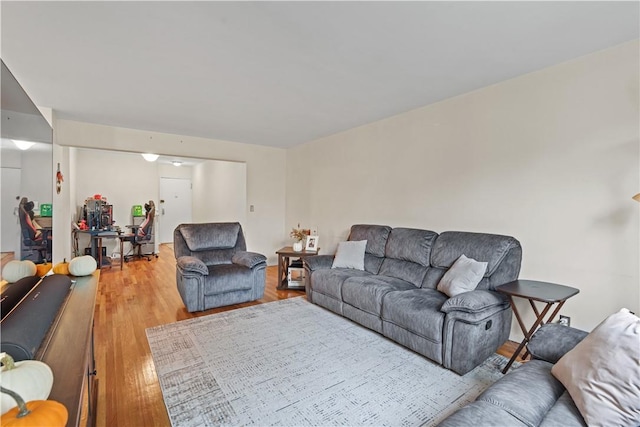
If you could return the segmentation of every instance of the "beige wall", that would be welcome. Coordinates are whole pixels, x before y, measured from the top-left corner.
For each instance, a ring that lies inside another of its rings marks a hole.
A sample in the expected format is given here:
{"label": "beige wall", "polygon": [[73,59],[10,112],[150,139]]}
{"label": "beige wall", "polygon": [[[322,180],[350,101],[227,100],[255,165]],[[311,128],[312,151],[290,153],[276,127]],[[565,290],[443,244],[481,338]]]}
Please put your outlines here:
{"label": "beige wall", "polygon": [[[71,146],[157,153],[247,162],[247,207],[255,204],[255,212],[247,212],[246,234],[249,248],[268,255],[274,264],[273,251],[290,241],[287,233],[294,225],[317,226],[324,254],[333,252],[353,223],[375,223],[440,230],[464,230],[509,234],[518,238],[525,249],[521,277],[567,284],[580,288],[582,292],[568,302],[563,311],[578,328],[590,329],[621,305],[640,312],[639,270],[640,244],[640,207],[629,198],[640,190],[640,167],[638,87],[639,42],[632,42],[534,73],[287,150],[208,139],[170,135],[55,119],[54,163],[61,160],[63,171],[73,167]],[[58,211],[59,201],[74,204],[74,195],[68,195],[54,198],[57,235],[70,228],[71,209]],[[65,184],[73,187],[76,173],[65,174]],[[53,247],[57,259],[67,250]]]}
{"label": "beige wall", "polygon": [[245,163],[235,162],[207,161],[194,166],[193,181],[193,203],[194,207],[193,218],[194,222],[203,222],[207,221],[220,222],[240,222],[245,228],[248,210],[246,204],[246,177],[247,169]]}
{"label": "beige wall", "polygon": [[639,46],[636,41],[422,108],[293,148],[287,152],[287,230],[299,223],[317,225],[324,253],[333,252],[338,241],[346,239],[351,223],[371,223],[431,229],[435,231],[464,230],[513,235],[521,241],[524,251],[521,278],[555,282],[580,288],[580,294],[567,302],[562,312],[572,317],[572,325],[590,330],[607,315],[623,306],[640,313],[639,278],[639,206],[630,197],[640,191],[638,82]]}
{"label": "beige wall", "polygon": [[[182,136],[99,125],[65,120],[55,120],[55,141],[58,148],[54,156],[68,164],[69,150],[63,147],[96,148],[121,151],[152,152],[161,154],[235,161],[246,163],[246,204],[247,208],[246,224],[243,224],[249,250],[263,253],[269,257],[269,262],[275,264],[276,260],[275,251],[287,241],[284,229],[285,207],[285,192],[286,152],[282,149],[208,139]],[[107,179],[111,179],[111,162],[104,159],[94,163],[92,173],[102,171]],[[64,218],[70,218],[76,208],[69,201],[54,212]],[[56,234],[70,233],[70,220],[59,224],[60,230],[56,226]],[[68,257],[66,248],[61,247],[58,251],[53,250],[56,258]],[[137,178],[134,171],[124,178],[133,184]],[[76,177],[70,176],[73,184],[74,178],[81,179],[81,174],[79,169]],[[248,212],[248,205],[255,205],[255,212]],[[154,180],[158,179],[154,171]]]}

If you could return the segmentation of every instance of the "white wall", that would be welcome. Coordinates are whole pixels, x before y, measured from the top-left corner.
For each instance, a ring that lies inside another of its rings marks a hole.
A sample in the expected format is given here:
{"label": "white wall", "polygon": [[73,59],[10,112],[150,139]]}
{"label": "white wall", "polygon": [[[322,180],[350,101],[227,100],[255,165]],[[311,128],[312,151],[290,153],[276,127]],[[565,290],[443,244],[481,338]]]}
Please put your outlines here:
{"label": "white wall", "polygon": [[[572,325],[590,330],[607,315],[623,306],[640,313],[639,270],[639,206],[630,198],[640,190],[639,107],[639,43],[635,41],[460,96],[290,149],[287,154],[287,230],[299,223],[317,225],[324,253],[332,253],[354,223],[371,223],[431,229],[435,231],[462,230],[514,235],[521,242],[524,251],[521,277],[565,284],[579,288],[581,293],[567,302],[562,313],[572,317]],[[514,326],[514,337],[521,336]]]}
{"label": "white wall", "polygon": [[247,212],[246,197],[246,164],[237,162],[207,161],[194,166],[193,181],[193,222],[228,222],[239,221],[245,229]]}
{"label": "white wall", "polygon": [[[0,158],[0,166],[4,168],[20,169],[21,189],[21,195],[39,203],[52,203],[52,188],[48,185],[52,180],[52,145],[48,143],[37,143],[31,149],[23,151],[16,149],[3,149]],[[44,181],[47,185],[42,185]],[[18,201],[16,201],[16,206],[18,205]]]}
{"label": "white wall", "polygon": [[[156,236],[163,226],[162,205],[160,201],[160,178],[185,178],[193,181],[193,222],[228,221],[240,221],[246,228],[246,167],[244,163],[209,160],[204,161],[193,167],[189,166],[176,166],[146,161],[138,154],[124,152],[79,148],[70,148],[76,155],[76,166],[75,171],[81,178],[74,187],[78,209],[84,201],[95,194],[101,194],[113,207],[113,217],[116,225],[121,227],[126,233],[131,231],[124,226],[132,223],[131,211],[132,205],[141,205],[152,199],[158,208],[156,214]],[[119,250],[119,242],[113,238],[103,241],[108,254]],[[88,236],[81,236],[80,250],[89,245]],[[132,250],[127,243],[123,252],[127,254]],[[159,239],[156,237],[156,251]]]}
{"label": "white wall", "polygon": [[55,181],[52,170],[52,148],[51,144],[46,144],[47,149],[34,151],[28,150],[22,153],[21,185],[23,193],[30,200],[38,203],[38,205],[44,203],[52,203],[52,189],[50,185],[51,181]]}
{"label": "white wall", "polygon": [[[76,213],[75,219],[78,219],[79,209],[83,206],[86,199],[98,194],[106,198],[108,203],[113,204],[113,217],[116,226],[120,226],[124,232],[131,232],[125,226],[132,223],[131,212],[132,205],[142,205],[152,199],[158,207],[158,168],[156,163],[147,162],[140,156],[127,153],[113,151],[72,148],[76,155],[75,170],[78,178],[75,183],[75,194],[76,204],[71,212]],[[105,239],[103,243],[107,248],[107,255],[119,249],[119,241],[115,239]],[[81,234],[80,252],[90,244],[88,236]],[[129,248],[124,248],[125,255]]]}
{"label": "white wall", "polygon": [[[265,254],[269,259],[269,264],[275,264],[277,260],[275,251],[288,242],[284,229],[285,207],[285,197],[286,151],[282,149],[216,140],[113,127],[59,119],[55,121],[56,143],[63,146],[124,151],[153,152],[161,154],[223,160],[246,163],[246,199],[245,206],[255,205],[255,212],[246,212],[246,224],[244,228],[248,249]],[[108,177],[113,165],[104,157],[98,164],[94,163],[93,174],[99,169],[106,172]],[[69,215],[74,207],[68,206],[60,215]],[[84,171],[78,170],[75,175],[80,179],[85,179]],[[130,183],[118,188],[118,192],[130,188]],[[107,196],[111,198],[115,197],[115,192],[111,191]],[[85,189],[81,191],[99,192],[100,191]]]}
{"label": "white wall", "polygon": [[172,165],[166,164],[158,164],[157,168],[159,176],[167,178],[188,179],[192,179],[193,172],[193,168],[190,166],[184,165],[177,167]]}

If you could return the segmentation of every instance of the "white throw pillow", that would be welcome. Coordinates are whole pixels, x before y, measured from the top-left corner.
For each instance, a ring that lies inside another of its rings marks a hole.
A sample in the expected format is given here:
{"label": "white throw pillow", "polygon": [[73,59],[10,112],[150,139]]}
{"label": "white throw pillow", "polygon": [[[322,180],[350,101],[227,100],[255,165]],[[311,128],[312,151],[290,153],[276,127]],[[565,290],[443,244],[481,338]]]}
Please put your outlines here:
{"label": "white throw pillow", "polygon": [[450,297],[466,292],[474,290],[480,282],[485,274],[488,262],[480,262],[466,257],[464,254],[459,257],[444,275],[437,286],[437,290],[444,293]]}
{"label": "white throw pillow", "polygon": [[367,242],[365,239],[361,241],[348,241],[339,243],[335,257],[333,261],[332,268],[348,268],[360,270],[364,270],[364,259]]}
{"label": "white throw pillow", "polygon": [[640,319],[625,308],[611,315],[601,323],[582,341],[560,359],[552,368],[551,372],[567,389],[587,424],[591,426],[640,426]]}

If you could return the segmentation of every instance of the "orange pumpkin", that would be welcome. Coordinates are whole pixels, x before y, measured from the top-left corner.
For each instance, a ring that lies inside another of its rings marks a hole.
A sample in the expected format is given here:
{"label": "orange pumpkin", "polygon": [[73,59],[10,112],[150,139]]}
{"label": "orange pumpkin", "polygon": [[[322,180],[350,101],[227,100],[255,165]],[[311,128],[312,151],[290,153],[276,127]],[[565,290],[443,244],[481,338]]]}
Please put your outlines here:
{"label": "orange pumpkin", "polygon": [[68,412],[65,406],[58,402],[49,400],[38,400],[25,403],[23,399],[16,393],[0,386],[0,392],[11,395],[19,405],[3,414],[0,420],[0,424],[4,427],[61,427],[65,426],[68,419]]}
{"label": "orange pumpkin", "polygon": [[69,263],[67,262],[65,257],[62,262],[59,263],[54,266],[53,271],[56,274],[69,275]]}
{"label": "orange pumpkin", "polygon": [[36,274],[38,277],[42,277],[48,273],[51,268],[52,267],[50,263],[45,262],[45,263],[40,264],[36,264]]}

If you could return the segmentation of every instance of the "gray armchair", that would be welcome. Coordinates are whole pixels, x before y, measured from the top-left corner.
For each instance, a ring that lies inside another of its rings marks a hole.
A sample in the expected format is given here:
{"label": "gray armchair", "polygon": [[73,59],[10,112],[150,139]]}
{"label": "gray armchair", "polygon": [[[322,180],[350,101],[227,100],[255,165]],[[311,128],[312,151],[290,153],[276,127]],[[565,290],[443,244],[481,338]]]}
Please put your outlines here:
{"label": "gray armchair", "polygon": [[186,307],[189,312],[202,311],[207,309],[260,299],[264,295],[266,259],[264,255],[246,251],[246,245],[241,225],[237,223],[215,223],[181,224],[174,231],[174,252],[177,260],[176,271],[177,288]]}

